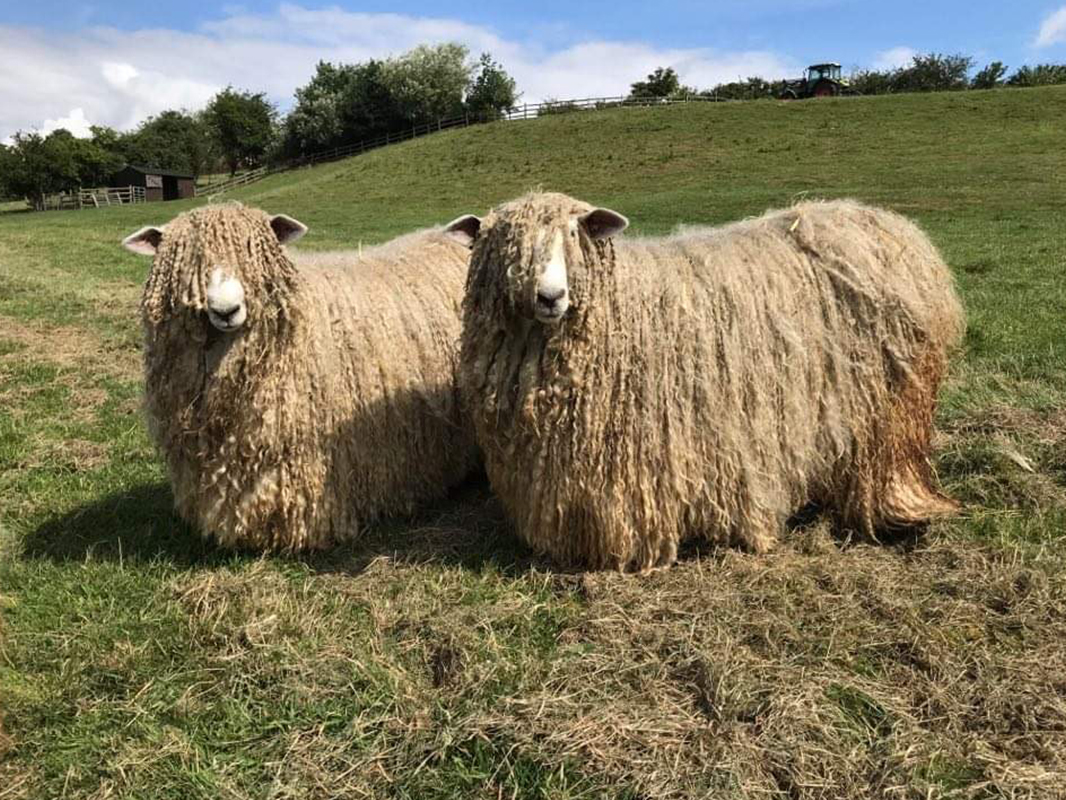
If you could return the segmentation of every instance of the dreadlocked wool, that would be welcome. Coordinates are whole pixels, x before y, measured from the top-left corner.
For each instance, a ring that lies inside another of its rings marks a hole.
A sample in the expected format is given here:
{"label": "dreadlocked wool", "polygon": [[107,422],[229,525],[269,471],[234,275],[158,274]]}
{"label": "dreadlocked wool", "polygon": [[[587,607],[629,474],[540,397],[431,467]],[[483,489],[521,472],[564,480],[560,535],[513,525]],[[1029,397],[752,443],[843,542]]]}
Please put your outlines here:
{"label": "dreadlocked wool", "polygon": [[[936,394],[951,352],[965,326],[949,270],[922,231],[899,215],[848,201],[809,202],[717,229],[696,229],[660,239],[603,239],[588,221],[592,206],[560,194],[534,193],[498,208],[484,221],[472,255],[464,307],[459,383],[495,491],[528,544],[560,560],[604,568],[644,570],[674,561],[680,541],[697,538],[767,551],[791,515],[812,502],[832,513],[843,526],[874,537],[876,529],[920,524],[957,508],[937,490],[929,459]],[[554,326],[535,318],[538,287],[554,254],[564,252],[570,308]]]}
{"label": "dreadlocked wool", "polygon": [[[153,437],[166,458],[179,514],[224,545],[286,551],[322,548],[357,535],[363,523],[381,515],[410,512],[417,503],[439,496],[469,473],[478,459],[469,427],[461,418],[455,384],[461,295],[470,250],[441,229],[421,231],[363,251],[296,255],[282,249],[273,219],[261,211],[234,204],[201,208],[181,215],[158,233],[161,239],[143,294],[147,412]],[[208,320],[212,289],[218,269],[241,284],[232,294],[248,316],[239,331],[222,332]]]}

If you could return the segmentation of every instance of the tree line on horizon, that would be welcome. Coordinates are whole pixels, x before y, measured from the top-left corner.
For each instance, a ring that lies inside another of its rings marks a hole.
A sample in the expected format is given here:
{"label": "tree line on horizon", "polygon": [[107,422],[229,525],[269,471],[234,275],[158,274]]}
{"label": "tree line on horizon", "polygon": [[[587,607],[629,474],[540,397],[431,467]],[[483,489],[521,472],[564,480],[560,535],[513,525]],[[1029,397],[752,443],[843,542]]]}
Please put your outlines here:
{"label": "tree line on horizon", "polygon": [[[226,87],[200,111],[166,110],[125,133],[106,126],[93,126],[89,138],[78,138],[63,128],[45,135],[35,132],[16,132],[11,145],[0,145],[0,197],[24,197],[39,205],[46,195],[86,187],[103,186],[126,163],[201,176],[253,168],[266,163],[279,163],[463,115],[483,121],[496,120],[517,104],[520,94],[513,78],[486,52],[473,62],[466,47],[453,42],[436,45],[421,45],[397,57],[351,64],[319,62],[309,82],[295,91],[295,106],[283,118],[264,94]],[[859,94],[977,90],[1004,87],[1026,87],[1066,83],[1066,65],[1048,64],[1020,67],[1008,76],[1008,67],[995,60],[971,76],[975,63],[969,55],[916,54],[909,65],[887,70],[854,69],[848,81],[851,88]],[[720,99],[777,98],[787,82],[754,77],[700,89],[684,85],[673,67],[661,67],[630,86],[630,99],[713,97]],[[540,113],[561,113],[577,108],[566,101],[546,100]]]}
{"label": "tree line on horizon", "polygon": [[[854,69],[848,79],[848,86],[858,94],[867,95],[1031,87],[1066,83],[1066,65],[1046,64],[1019,67],[1008,76],[1008,67],[999,61],[993,61],[971,76],[976,62],[972,57],[961,54],[926,53],[913,56],[910,63],[893,69]],[[644,80],[632,83],[629,98],[649,98],[685,99],[695,97],[712,97],[729,100],[778,98],[789,83],[786,79],[769,80],[756,76],[732,82],[721,83],[705,90],[683,85],[672,67],[659,67]]]}

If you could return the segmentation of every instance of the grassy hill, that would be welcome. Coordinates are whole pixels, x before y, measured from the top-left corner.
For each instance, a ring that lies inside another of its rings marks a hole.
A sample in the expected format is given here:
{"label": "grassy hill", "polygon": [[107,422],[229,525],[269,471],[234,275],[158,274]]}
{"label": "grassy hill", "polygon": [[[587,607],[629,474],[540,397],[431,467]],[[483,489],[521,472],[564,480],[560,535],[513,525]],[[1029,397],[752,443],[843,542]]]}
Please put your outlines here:
{"label": "grassy hill", "polygon": [[410,520],[382,524],[360,543],[322,557],[294,560],[228,554],[203,543],[173,516],[165,475],[142,429],[137,303],[147,264],[117,247],[121,236],[189,208],[194,201],[80,212],[0,213],[0,705],[11,742],[0,762],[0,797],[684,797],[1056,796],[1066,778],[1066,357],[1066,123],[1066,88],[792,102],[741,103],[580,113],[447,132],[329,165],[278,175],[234,193],[233,199],[297,217],[312,228],[302,247],[355,246],[487,208],[533,187],[564,191],[625,213],[640,233],[665,232],[680,223],[720,223],[807,197],[854,197],[905,212],[925,227],[954,270],[970,320],[966,343],[942,397],[936,463],[947,489],[966,504],[966,513],[913,541],[880,545],[839,543],[818,520],[798,528],[782,551],[760,559],[730,550],[689,554],[673,569],[647,577],[560,574],[516,543],[485,485],[475,481],[453,499]]}

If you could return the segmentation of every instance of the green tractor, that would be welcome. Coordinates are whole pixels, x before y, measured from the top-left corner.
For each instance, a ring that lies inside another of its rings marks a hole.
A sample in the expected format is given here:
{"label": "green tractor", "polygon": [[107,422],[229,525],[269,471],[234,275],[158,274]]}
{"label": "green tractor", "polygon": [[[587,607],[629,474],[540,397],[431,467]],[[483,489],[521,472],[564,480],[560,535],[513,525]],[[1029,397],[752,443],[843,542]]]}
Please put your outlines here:
{"label": "green tractor", "polygon": [[787,100],[804,99],[815,97],[832,97],[851,93],[847,80],[842,77],[840,63],[823,63],[809,66],[805,71],[802,79],[791,81],[786,81],[779,95],[779,99]]}

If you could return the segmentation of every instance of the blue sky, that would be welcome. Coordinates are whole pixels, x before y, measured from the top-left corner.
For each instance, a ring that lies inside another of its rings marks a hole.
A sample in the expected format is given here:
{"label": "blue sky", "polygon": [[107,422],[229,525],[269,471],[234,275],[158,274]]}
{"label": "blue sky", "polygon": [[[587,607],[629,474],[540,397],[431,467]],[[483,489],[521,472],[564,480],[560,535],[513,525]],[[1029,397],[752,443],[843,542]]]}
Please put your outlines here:
{"label": "blue sky", "polygon": [[515,76],[529,101],[558,97],[619,94],[657,64],[674,65],[686,83],[701,86],[752,74],[775,78],[796,73],[812,60],[837,60],[847,68],[895,65],[916,52],[963,52],[983,63],[996,58],[1014,67],[1024,63],[1066,62],[1066,0],[1012,2],[808,0],[724,0],[715,3],[678,0],[603,3],[548,0],[516,3],[336,2],[250,0],[230,5],[194,0],[177,3],[113,0],[82,2],[0,0],[0,141],[18,129],[50,129],[62,124],[78,132],[93,122],[127,128],[167,107],[197,107],[226,83],[265,92],[284,109],[290,104],[293,90],[307,80],[317,59],[352,61],[398,53],[421,41],[460,40],[476,52],[489,48]]}

